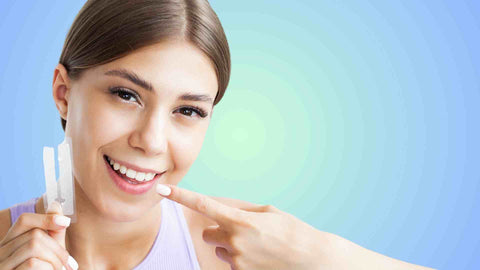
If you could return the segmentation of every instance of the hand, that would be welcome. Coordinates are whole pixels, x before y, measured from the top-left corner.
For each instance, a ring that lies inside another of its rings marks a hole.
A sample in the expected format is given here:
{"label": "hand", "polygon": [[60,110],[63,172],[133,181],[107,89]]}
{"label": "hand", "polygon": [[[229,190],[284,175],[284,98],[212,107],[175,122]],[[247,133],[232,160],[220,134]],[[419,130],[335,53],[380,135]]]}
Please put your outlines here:
{"label": "hand", "polygon": [[223,204],[207,196],[171,185],[162,185],[170,188],[170,195],[163,195],[169,199],[188,207],[217,222],[220,225],[207,227],[203,232],[203,238],[208,244],[215,245],[216,256],[229,264],[233,270],[246,270],[293,269],[297,270],[336,269],[389,269],[402,270],[411,269],[426,270],[431,268],[416,265],[391,258],[364,248],[346,239],[331,233],[320,231],[293,216],[270,205],[254,205],[250,207],[235,208]]}
{"label": "hand", "polygon": [[247,208],[234,208],[223,204],[207,196],[172,185],[165,185],[171,188],[171,194],[164,197],[177,202],[190,208],[217,222],[218,226],[211,226],[203,231],[203,240],[209,244],[216,246],[215,250],[217,257],[226,262],[235,270],[274,269],[278,270],[285,269],[307,270],[317,269],[322,264],[322,260],[327,260],[328,254],[322,250],[328,250],[330,243],[329,234],[317,230],[293,216],[270,205],[257,205]]}
{"label": "hand", "polygon": [[28,213],[23,213],[10,228],[6,235],[0,242],[0,269],[52,269],[56,270],[69,269],[77,270],[78,266],[70,265],[73,259],[69,254],[65,248],[65,237],[66,229],[69,225],[70,221],[68,217],[63,216],[61,206],[55,201],[48,210],[46,214]]}

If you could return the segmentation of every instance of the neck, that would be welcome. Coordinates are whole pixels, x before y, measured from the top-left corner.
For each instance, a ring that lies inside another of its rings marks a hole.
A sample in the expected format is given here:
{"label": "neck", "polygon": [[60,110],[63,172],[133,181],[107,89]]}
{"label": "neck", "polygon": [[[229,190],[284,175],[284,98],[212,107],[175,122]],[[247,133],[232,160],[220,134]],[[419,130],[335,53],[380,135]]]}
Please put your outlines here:
{"label": "neck", "polygon": [[[154,242],[160,227],[161,221],[161,204],[159,203],[147,212],[140,218],[134,221],[122,222],[107,220],[92,204],[75,181],[76,218],[76,222],[71,224],[67,229],[65,242],[67,250],[76,260],[83,269],[132,269],[142,261],[148,253]],[[45,213],[42,196],[37,203],[36,208],[37,213]],[[128,254],[128,256],[119,256],[119,254]]]}

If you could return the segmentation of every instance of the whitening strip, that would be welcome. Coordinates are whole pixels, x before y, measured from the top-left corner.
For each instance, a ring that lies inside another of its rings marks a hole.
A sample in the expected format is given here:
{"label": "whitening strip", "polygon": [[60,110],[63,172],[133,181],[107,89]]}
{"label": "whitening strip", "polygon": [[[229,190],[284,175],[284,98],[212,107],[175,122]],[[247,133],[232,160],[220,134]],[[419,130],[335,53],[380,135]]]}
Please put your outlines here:
{"label": "whitening strip", "polygon": [[64,141],[57,146],[58,151],[59,171],[60,176],[57,183],[55,173],[55,169],[54,148],[50,147],[44,147],[43,152],[44,173],[45,173],[46,192],[44,195],[44,209],[48,209],[48,207],[54,200],[61,204],[64,215],[70,217],[72,222],[76,222],[75,207],[75,198],[73,172],[72,173],[73,163],[72,146],[70,137],[65,137]]}

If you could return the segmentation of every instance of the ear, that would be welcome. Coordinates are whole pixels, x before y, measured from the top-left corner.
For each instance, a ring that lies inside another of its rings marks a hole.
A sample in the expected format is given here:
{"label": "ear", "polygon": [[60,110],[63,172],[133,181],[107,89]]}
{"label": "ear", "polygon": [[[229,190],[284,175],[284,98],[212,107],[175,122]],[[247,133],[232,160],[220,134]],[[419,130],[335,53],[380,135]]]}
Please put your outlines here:
{"label": "ear", "polygon": [[53,93],[53,98],[57,108],[61,117],[65,120],[67,119],[68,107],[68,101],[70,90],[70,81],[66,69],[63,65],[59,63],[56,67],[54,71],[53,83],[52,87]]}

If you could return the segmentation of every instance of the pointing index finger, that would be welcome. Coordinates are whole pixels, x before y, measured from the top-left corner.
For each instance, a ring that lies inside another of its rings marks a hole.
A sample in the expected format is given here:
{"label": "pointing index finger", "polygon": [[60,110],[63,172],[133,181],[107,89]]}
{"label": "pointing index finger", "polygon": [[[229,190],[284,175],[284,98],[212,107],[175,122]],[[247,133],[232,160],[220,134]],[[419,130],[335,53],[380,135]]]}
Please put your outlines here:
{"label": "pointing index finger", "polygon": [[240,219],[239,218],[240,213],[239,209],[233,208],[219,202],[213,199],[208,196],[195,192],[173,185],[163,185],[169,187],[171,191],[170,195],[163,196],[167,198],[183,205],[202,214],[207,217],[216,221],[220,224],[225,224],[230,223],[234,220]]}

